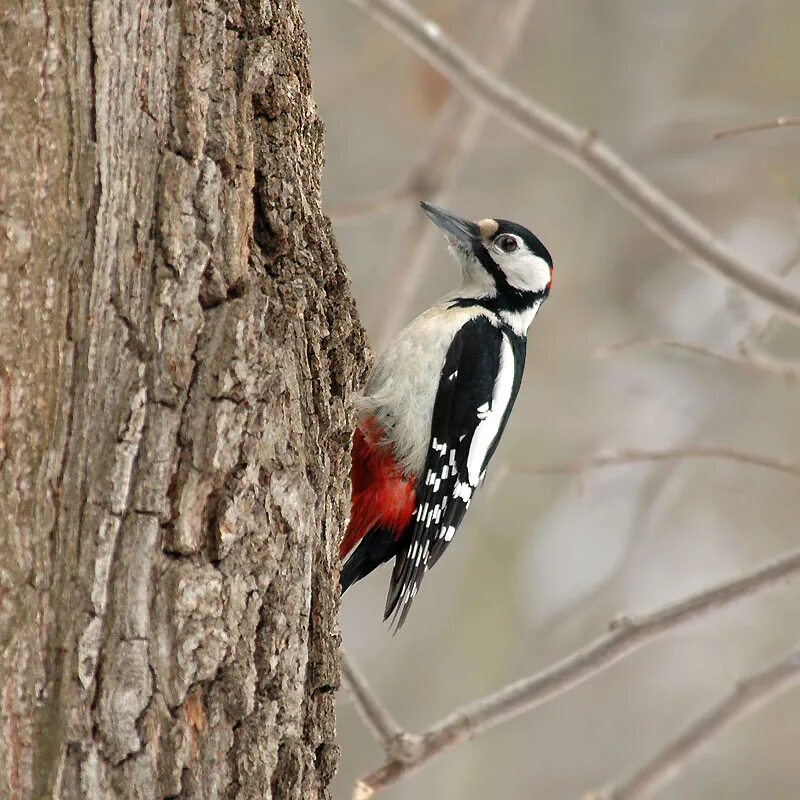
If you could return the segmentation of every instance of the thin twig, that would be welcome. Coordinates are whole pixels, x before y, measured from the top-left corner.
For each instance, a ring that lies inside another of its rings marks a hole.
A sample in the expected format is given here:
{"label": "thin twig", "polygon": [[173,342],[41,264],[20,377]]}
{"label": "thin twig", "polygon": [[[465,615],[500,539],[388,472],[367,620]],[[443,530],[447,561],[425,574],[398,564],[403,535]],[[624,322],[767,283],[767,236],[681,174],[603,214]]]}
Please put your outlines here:
{"label": "thin twig", "polygon": [[389,753],[395,750],[398,742],[406,736],[406,732],[384,707],[371,689],[367,681],[350,658],[343,647],[340,651],[342,673],[342,677],[356,709],[363,721],[383,748],[385,752]]}
{"label": "thin twig", "polygon": [[598,792],[589,793],[583,800],[640,800],[650,795],[679,774],[680,770],[714,737],[733,724],[755,712],[777,695],[790,689],[800,683],[800,646],[771,666],[744,679],[721,701],[710,708],[627,778],[619,783]]}
{"label": "thin twig", "polygon": [[607,468],[639,463],[661,462],[688,459],[706,459],[725,460],[759,467],[795,476],[800,478],[800,463],[761,455],[722,446],[710,446],[706,447],[687,447],[659,450],[624,449],[601,452],[587,458],[567,463],[520,469],[525,474],[579,474],[587,470]]}
{"label": "thin twig", "polygon": [[523,713],[585,681],[649,642],[679,627],[745,598],[755,595],[800,573],[800,547],[735,579],[725,581],[684,599],[639,616],[620,616],[612,624],[610,631],[569,656],[540,672],[510,685],[497,692],[463,707],[422,733],[416,758],[404,761],[388,758],[385,764],[359,781],[360,797],[366,798],[404,777],[457,744]]}
{"label": "thin twig", "polygon": [[[364,217],[391,210],[411,198],[432,200],[453,180],[466,155],[471,148],[487,115],[486,109],[466,99],[456,89],[451,89],[436,118],[433,135],[426,153],[402,184],[393,189],[376,193],[367,197],[329,209],[330,219],[338,223],[348,223]],[[495,8],[489,9],[484,22],[497,21],[497,44],[488,51],[485,63],[488,69],[499,72],[515,50],[525,29],[525,22],[536,0],[506,0],[507,7],[498,12]],[[485,25],[478,23],[475,27],[480,36],[475,43],[480,44]]]}
{"label": "thin twig", "polygon": [[688,254],[695,261],[754,295],[794,322],[800,322],[800,293],[767,274],[756,271],[733,254],[701,223],[648,181],[589,130],[582,130],[545,107],[524,96],[491,74],[450,40],[436,24],[422,16],[402,0],[349,0],[365,10],[404,41],[470,98],[485,105],[506,123],[581,170],[605,188],[621,203],[678,251]]}
{"label": "thin twig", "polygon": [[[435,202],[455,182],[488,117],[487,109],[453,89],[438,114],[432,136],[426,152],[412,172],[405,187],[419,198]],[[400,235],[400,251],[380,302],[376,302],[376,307],[389,310],[382,318],[375,337],[376,349],[380,351],[403,322],[420,286],[434,244],[439,237],[426,218],[415,208]],[[498,74],[512,56],[520,41],[535,0],[507,0],[500,11],[493,6],[485,9],[486,21],[495,27],[492,47],[486,50],[485,69]],[[485,23],[476,26],[479,43],[484,41]]]}
{"label": "thin twig", "polygon": [[[771,314],[767,314],[762,320],[751,323],[740,339],[738,346],[739,351],[745,355],[753,354],[759,342],[766,333],[775,317]],[[800,263],[800,247],[796,247],[785,257],[775,273],[780,278],[787,278]]]}
{"label": "thin twig", "polygon": [[646,337],[627,341],[597,349],[594,354],[596,358],[604,358],[623,350],[655,347],[679,350],[703,357],[720,361],[729,364],[773,375],[788,380],[794,380],[800,378],[800,364],[791,362],[777,360],[755,353],[751,355],[735,354],[728,354],[713,350],[688,342],[658,337]]}
{"label": "thin twig", "polygon": [[786,127],[795,127],[800,126],[800,117],[787,117],[783,116],[769,121],[729,128],[716,131],[712,135],[712,140],[719,140],[739,135],[776,129]]}

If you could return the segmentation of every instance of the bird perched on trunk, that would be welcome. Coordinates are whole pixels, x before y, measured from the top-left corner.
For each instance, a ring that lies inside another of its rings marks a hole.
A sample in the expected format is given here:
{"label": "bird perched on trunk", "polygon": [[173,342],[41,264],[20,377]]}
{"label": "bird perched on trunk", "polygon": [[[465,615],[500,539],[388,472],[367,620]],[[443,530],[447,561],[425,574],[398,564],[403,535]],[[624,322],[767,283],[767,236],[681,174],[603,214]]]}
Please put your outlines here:
{"label": "bird perched on trunk", "polygon": [[384,562],[395,558],[384,614],[398,629],[404,622],[425,573],[435,564],[455,535],[501,437],[519,389],[524,366],[527,330],[551,288],[553,265],[550,254],[537,237],[523,226],[499,218],[470,222],[424,201],[424,211],[443,232],[462,270],[463,287],[447,295],[402,330],[377,361],[358,404],[359,417],[352,448],[352,500],[350,521],[340,546],[341,559],[347,558],[340,575],[342,591]]}

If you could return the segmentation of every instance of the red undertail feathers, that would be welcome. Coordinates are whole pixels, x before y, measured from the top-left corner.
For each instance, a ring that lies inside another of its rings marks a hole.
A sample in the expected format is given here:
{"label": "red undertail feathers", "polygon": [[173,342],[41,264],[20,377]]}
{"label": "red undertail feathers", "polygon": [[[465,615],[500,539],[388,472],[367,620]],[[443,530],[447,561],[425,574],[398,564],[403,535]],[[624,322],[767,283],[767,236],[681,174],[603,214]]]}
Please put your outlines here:
{"label": "red undertail feathers", "polygon": [[351,514],[346,533],[340,545],[340,558],[345,558],[369,531],[377,527],[388,529],[398,536],[406,528],[414,511],[415,499],[415,480],[403,475],[394,464],[390,447],[382,442],[382,430],[374,419],[369,418],[356,429],[353,440],[351,477],[352,487]]}

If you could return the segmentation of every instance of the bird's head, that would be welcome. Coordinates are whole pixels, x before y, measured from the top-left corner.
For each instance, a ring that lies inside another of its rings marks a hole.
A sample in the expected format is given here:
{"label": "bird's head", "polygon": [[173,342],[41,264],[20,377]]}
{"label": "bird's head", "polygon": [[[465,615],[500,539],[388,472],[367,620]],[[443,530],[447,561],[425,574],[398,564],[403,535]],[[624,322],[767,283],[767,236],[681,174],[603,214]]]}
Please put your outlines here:
{"label": "bird's head", "polygon": [[428,217],[443,231],[461,267],[464,280],[464,287],[479,295],[498,298],[516,310],[538,304],[548,296],[552,281],[553,262],[549,252],[535,234],[519,224],[501,219],[486,219],[474,222],[462,218],[432,204],[422,201],[421,205]]}

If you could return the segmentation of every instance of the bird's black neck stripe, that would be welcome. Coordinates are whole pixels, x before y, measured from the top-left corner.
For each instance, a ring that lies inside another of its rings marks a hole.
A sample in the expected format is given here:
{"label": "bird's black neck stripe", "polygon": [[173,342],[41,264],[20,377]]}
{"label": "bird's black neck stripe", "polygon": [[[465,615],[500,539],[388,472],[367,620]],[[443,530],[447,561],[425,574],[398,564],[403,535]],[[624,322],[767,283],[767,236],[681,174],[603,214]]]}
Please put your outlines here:
{"label": "bird's black neck stripe", "polygon": [[476,306],[481,307],[499,316],[501,312],[517,313],[530,310],[538,303],[542,302],[547,296],[547,291],[535,292],[524,292],[511,289],[516,292],[516,296],[506,295],[500,295],[492,297],[457,298],[450,303],[448,307],[469,307]]}

